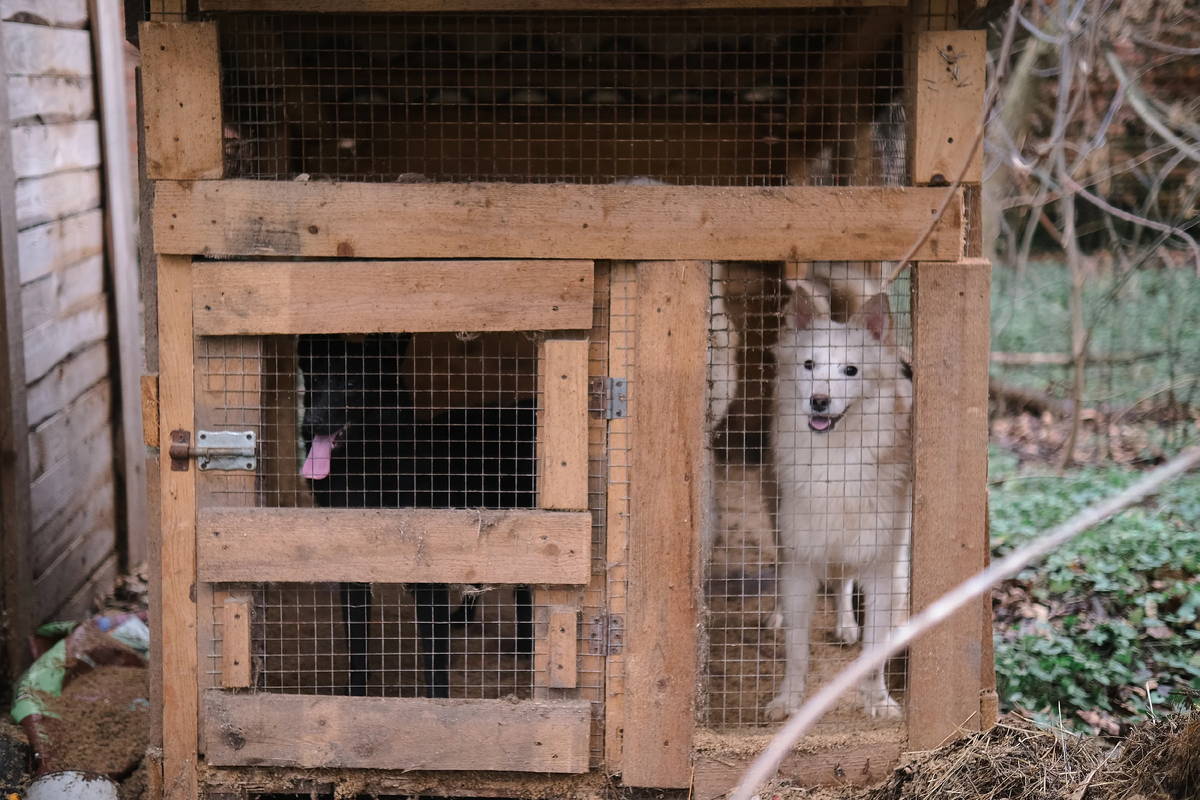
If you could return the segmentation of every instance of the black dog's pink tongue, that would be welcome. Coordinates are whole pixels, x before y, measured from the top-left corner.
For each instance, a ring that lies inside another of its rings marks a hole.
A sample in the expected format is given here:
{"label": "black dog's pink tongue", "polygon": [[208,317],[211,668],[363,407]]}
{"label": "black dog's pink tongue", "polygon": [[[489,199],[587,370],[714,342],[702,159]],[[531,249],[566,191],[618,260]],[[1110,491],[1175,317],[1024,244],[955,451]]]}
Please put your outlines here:
{"label": "black dog's pink tongue", "polygon": [[311,480],[321,480],[327,478],[330,473],[332,452],[336,434],[314,436],[312,444],[301,471],[302,476]]}
{"label": "black dog's pink tongue", "polygon": [[809,425],[812,429],[820,431],[825,430],[830,427],[830,418],[823,416],[818,416],[814,415],[810,417]]}

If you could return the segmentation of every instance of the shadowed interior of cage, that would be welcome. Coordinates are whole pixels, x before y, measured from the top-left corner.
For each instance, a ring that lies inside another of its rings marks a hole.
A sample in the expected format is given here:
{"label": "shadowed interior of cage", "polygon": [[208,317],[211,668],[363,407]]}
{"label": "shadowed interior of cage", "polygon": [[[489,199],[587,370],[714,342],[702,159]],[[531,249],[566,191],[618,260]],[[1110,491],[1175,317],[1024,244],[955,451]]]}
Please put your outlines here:
{"label": "shadowed interior of cage", "polygon": [[[881,293],[881,279],[891,265],[856,262],[816,262],[804,264],[724,263],[714,265],[710,338],[712,486],[705,546],[705,575],[707,658],[701,720],[718,731],[751,728],[773,722],[823,685],[857,655],[864,639],[878,640],[906,616],[908,605],[908,554],[911,496],[911,335],[908,280],[903,278]],[[820,725],[826,731],[895,730],[896,723],[887,696],[903,707],[906,675],[901,661],[892,664],[876,688],[887,687],[887,694],[865,699],[859,691],[848,693]],[[869,608],[889,613],[868,619]]]}
{"label": "shadowed interior of cage", "polygon": [[601,183],[642,176],[673,183],[711,185],[884,184],[878,163],[904,154],[900,9],[880,8],[832,10],[494,14],[308,15],[231,14],[220,17],[227,176],[272,179],[320,178],[380,181],[499,181]]}
{"label": "shadowed interior of cage", "polygon": [[[543,333],[491,332],[200,338],[196,348],[198,429],[256,431],[259,458],[254,473],[206,471],[198,479],[200,507],[476,510],[483,526],[506,509],[537,509],[544,396],[538,377],[544,370]],[[602,585],[558,589],[517,584],[389,584],[365,583],[224,583],[207,585],[201,607],[209,604],[206,686],[222,688],[226,598],[246,598],[251,608],[252,688],[261,691],[307,694],[496,699],[539,697],[535,670],[552,603],[576,604],[586,615],[579,628],[578,696],[601,701],[602,664],[588,658],[590,623],[601,603]],[[588,504],[592,513],[591,561],[604,564],[604,431],[589,427]],[[588,371],[601,375],[606,357],[607,285],[597,295]],[[600,758],[602,727],[594,738],[594,758]]]}

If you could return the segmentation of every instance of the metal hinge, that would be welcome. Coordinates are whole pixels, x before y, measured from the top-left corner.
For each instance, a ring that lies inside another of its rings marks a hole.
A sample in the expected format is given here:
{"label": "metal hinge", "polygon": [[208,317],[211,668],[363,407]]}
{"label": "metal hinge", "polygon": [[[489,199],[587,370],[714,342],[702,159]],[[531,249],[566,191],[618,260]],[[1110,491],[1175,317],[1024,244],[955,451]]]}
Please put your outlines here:
{"label": "metal hinge", "polygon": [[623,650],[623,617],[616,615],[604,615],[589,617],[588,654],[605,656],[621,654]]}
{"label": "metal hinge", "polygon": [[256,470],[256,434],[252,431],[198,431],[198,446],[191,446],[191,432],[183,430],[172,431],[169,452],[172,471],[187,471],[192,458],[197,459],[199,471],[215,470],[244,472]]}
{"label": "metal hinge", "polygon": [[627,383],[625,378],[596,377],[591,379],[589,408],[594,418],[615,419],[624,419],[628,416],[627,401]]}

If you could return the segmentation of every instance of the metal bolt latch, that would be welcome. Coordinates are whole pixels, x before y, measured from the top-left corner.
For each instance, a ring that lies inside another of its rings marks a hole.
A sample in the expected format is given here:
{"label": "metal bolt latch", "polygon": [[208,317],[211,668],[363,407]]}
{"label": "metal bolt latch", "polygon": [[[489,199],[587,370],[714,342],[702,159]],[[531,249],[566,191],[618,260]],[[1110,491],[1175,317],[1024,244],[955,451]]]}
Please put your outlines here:
{"label": "metal bolt latch", "polygon": [[252,431],[198,431],[197,446],[191,446],[191,434],[187,431],[178,430],[172,432],[172,441],[169,450],[173,471],[187,471],[190,459],[195,458],[201,471],[219,470],[226,471],[252,471],[256,469],[256,434]]}

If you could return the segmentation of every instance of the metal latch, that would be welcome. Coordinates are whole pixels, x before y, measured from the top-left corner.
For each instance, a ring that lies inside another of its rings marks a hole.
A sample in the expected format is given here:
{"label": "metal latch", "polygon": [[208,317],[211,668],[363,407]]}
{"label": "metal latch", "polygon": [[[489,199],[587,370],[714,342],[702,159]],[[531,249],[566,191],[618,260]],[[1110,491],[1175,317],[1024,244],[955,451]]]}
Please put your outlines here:
{"label": "metal latch", "polygon": [[627,401],[627,383],[625,378],[615,378],[597,377],[591,379],[589,408],[594,418],[615,419],[624,419],[628,416]]}
{"label": "metal latch", "polygon": [[195,458],[201,471],[219,470],[226,471],[252,471],[256,469],[256,434],[252,431],[198,431],[198,446],[191,446],[191,435],[189,431],[177,430],[172,432],[169,454],[173,471],[187,471],[190,459]]}

